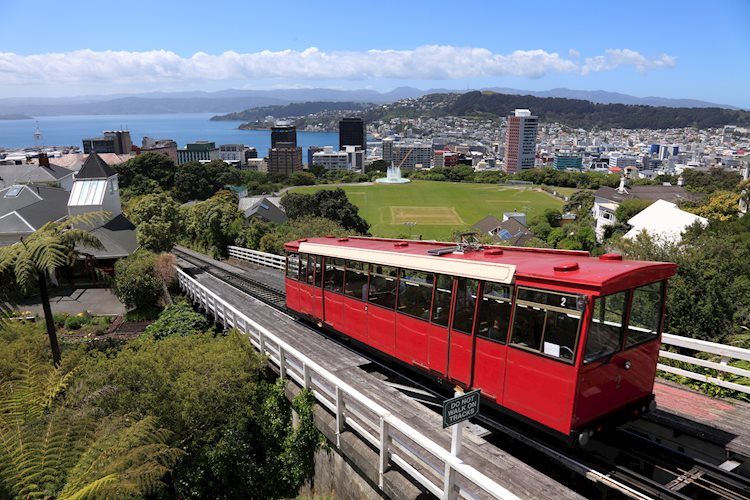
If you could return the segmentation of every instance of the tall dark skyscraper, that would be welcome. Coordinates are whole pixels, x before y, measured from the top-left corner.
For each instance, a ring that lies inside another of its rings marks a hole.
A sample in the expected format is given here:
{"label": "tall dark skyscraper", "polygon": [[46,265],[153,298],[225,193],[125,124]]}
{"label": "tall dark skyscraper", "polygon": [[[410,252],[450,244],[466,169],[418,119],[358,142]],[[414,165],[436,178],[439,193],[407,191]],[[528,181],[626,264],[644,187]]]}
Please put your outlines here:
{"label": "tall dark skyscraper", "polygon": [[343,118],[339,123],[339,149],[344,150],[345,146],[360,146],[362,150],[366,150],[366,131],[364,122],[362,118],[350,117],[352,118]]}
{"label": "tall dark skyscraper", "polygon": [[289,147],[294,148],[297,146],[296,127],[292,125],[280,125],[280,124],[271,128],[272,148],[283,147]]}

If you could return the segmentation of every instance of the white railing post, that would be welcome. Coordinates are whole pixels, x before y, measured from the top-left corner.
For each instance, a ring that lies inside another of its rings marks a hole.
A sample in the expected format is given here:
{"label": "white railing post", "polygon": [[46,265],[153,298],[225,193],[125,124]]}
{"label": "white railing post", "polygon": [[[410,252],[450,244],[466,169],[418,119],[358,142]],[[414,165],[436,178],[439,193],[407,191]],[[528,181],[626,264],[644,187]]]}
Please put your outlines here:
{"label": "white railing post", "polygon": [[258,334],[259,336],[259,348],[261,355],[265,355],[266,351],[265,346],[265,336],[263,332],[264,331],[259,330]]}
{"label": "white railing post", "polygon": [[382,491],[384,487],[384,473],[388,470],[388,466],[390,458],[390,446],[391,442],[390,431],[390,424],[386,421],[384,416],[380,416],[380,444],[379,467],[379,487]]}
{"label": "white railing post", "polygon": [[278,349],[279,367],[279,376],[282,380],[286,378],[286,355],[282,345],[279,345]]}
{"label": "white railing post", "polygon": [[343,394],[339,386],[335,386],[336,410],[336,446],[340,448],[340,435],[344,432],[345,422]]}
{"label": "white railing post", "polygon": [[311,380],[311,376],[310,369],[309,365],[305,363],[303,367],[304,377],[304,387],[308,389],[312,388]]}

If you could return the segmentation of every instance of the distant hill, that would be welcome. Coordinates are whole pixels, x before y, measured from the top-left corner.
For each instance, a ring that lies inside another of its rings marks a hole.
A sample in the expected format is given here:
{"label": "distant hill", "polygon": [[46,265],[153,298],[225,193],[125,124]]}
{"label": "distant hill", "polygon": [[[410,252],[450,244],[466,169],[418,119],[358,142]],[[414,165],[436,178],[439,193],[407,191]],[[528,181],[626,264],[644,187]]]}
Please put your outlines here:
{"label": "distant hill", "polygon": [[492,87],[492,88],[481,89],[505,94],[528,95],[539,97],[554,97],[585,100],[601,104],[625,104],[670,107],[678,107],[697,108],[712,107],[732,109],[741,109],[733,106],[692,99],[669,98],[659,97],[638,97],[621,93],[598,90],[590,91],[559,88],[543,91],[532,91],[509,88]]}
{"label": "distant hill", "polygon": [[248,109],[238,112],[215,116],[210,119],[213,121],[236,121],[251,122],[262,120],[268,116],[272,116],[276,118],[287,117],[298,117],[325,111],[361,111],[367,108],[369,104],[354,102],[342,102],[315,101],[311,102],[292,103],[285,105],[278,105],[259,107]]}
{"label": "distant hill", "polygon": [[[421,90],[411,87],[400,87],[387,92],[379,92],[371,89],[345,90],[316,88],[308,89],[286,89],[258,90],[230,89],[212,92],[199,91],[157,92],[130,94],[98,95],[52,98],[0,98],[0,114],[21,114],[34,116],[104,114],[124,115],[131,114],[200,113],[228,113],[250,108],[304,102],[347,102],[388,104],[403,99],[412,99],[435,93],[461,93],[469,91],[442,89]],[[636,97],[613,92],[554,89],[547,91],[530,91],[501,88],[483,89],[509,94],[542,97],[557,97],[588,100],[592,102],[608,104],[612,103],[682,107],[704,107],[733,108],[729,106],[688,99],[670,99],[658,97]]]}
{"label": "distant hill", "polygon": [[528,108],[543,121],[564,123],[569,126],[589,129],[594,127],[605,128],[645,128],[656,129],[690,127],[704,128],[719,127],[729,124],[750,126],[750,112],[746,111],[713,107],[695,108],[616,104],[599,104],[584,100],[560,98],[547,98],[474,91],[461,94],[439,110],[443,114],[461,116],[483,114],[499,116],[507,116],[517,108]]}
{"label": "distant hill", "polygon": [[21,114],[0,114],[0,120],[29,120],[33,119],[32,117],[27,115]]}

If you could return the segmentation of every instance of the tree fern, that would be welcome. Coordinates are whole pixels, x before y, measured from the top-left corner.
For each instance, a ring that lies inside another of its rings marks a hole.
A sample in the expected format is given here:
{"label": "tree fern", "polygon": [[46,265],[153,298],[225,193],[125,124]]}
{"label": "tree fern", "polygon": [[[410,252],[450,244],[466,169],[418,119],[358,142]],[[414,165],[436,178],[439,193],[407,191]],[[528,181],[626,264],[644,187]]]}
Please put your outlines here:
{"label": "tree fern", "polygon": [[0,481],[8,492],[19,498],[38,498],[54,496],[60,498],[136,496],[155,490],[160,484],[160,479],[169,471],[182,451],[167,446],[167,432],[156,427],[152,416],[139,420],[118,416],[103,418],[85,409],[62,407],[57,401],[70,382],[73,372],[65,373],[60,368],[52,369],[29,358],[23,361],[15,374],[0,385]]}

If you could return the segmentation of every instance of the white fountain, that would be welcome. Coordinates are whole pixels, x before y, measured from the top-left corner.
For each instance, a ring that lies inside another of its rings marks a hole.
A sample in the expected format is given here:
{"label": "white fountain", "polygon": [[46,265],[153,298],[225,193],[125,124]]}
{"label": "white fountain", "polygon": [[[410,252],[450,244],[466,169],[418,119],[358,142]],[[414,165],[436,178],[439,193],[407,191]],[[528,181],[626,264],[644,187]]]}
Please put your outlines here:
{"label": "white fountain", "polygon": [[396,166],[392,163],[387,169],[387,176],[383,178],[379,178],[375,180],[376,183],[391,184],[400,184],[409,183],[411,180],[401,177],[401,171],[400,166]]}

